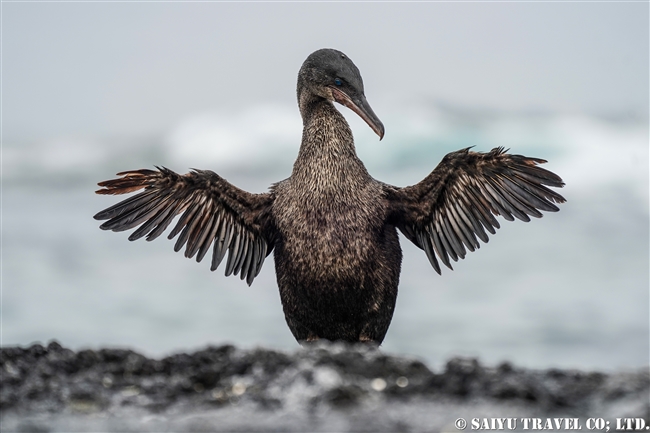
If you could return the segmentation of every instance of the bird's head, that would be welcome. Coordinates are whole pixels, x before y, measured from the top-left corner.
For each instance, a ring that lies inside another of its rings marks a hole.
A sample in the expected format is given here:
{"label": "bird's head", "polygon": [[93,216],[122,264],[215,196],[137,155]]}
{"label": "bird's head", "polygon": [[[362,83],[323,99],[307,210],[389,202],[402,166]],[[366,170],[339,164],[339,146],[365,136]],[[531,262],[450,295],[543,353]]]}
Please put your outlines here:
{"label": "bird's head", "polygon": [[335,101],[351,109],[362,118],[381,139],[384,135],[384,126],[367,102],[364,92],[363,82],[358,67],[343,53],[333,49],[321,49],[309,55],[300,69],[298,77],[298,97],[300,101],[303,92],[308,92],[312,95],[323,98],[329,101]]}

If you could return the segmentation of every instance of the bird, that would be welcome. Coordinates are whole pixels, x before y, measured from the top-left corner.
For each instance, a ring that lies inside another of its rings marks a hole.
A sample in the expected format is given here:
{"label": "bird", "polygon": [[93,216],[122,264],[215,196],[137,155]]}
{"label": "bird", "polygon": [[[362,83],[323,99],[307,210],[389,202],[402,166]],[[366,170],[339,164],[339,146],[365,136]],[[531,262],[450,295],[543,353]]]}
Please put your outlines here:
{"label": "bird", "polygon": [[300,344],[321,340],[338,340],[382,344],[391,322],[397,298],[402,256],[398,232],[424,252],[434,270],[441,275],[441,264],[453,270],[452,264],[476,249],[500,228],[497,215],[509,221],[543,217],[541,211],[557,212],[565,199],[549,187],[561,188],[565,184],[559,176],[538,166],[548,161],[514,154],[501,147],[480,153],[466,148],[447,154],[429,175],[414,185],[399,188],[374,179],[356,154],[352,130],[334,102],[352,110],[382,139],[386,129],[368,103],[359,69],[344,52],[327,48],[310,53],[298,72],[297,99],[303,126],[301,143],[290,177],[272,185],[265,193],[251,193],[240,189],[212,171],[195,169],[182,175],[164,167],[118,172],[118,178],[101,182],[98,194],[111,195],[140,192],[96,214],[93,218],[104,221],[99,228],[119,232],[139,227],[127,238],[132,241],[146,236],[147,242],[158,238],[179,214],[180,216],[167,238],[178,237],[173,250],[185,248],[184,255],[199,262],[212,250],[210,270],[215,271],[225,258],[225,276],[237,275],[251,285],[272,251],[282,307],[289,330]]}

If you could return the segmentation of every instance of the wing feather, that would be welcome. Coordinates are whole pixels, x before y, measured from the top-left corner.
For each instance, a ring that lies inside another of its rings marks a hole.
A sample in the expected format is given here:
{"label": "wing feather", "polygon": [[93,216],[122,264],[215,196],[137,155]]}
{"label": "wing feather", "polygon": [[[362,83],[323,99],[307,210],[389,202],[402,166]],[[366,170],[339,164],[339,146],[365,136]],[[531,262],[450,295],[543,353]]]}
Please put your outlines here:
{"label": "wing feather", "polygon": [[459,238],[472,253],[475,249],[474,246],[476,241],[475,236],[470,233],[469,229],[465,226],[464,222],[460,217],[456,211],[456,208],[452,201],[447,203],[447,208],[449,211],[449,219],[455,231]]}
{"label": "wing feather", "polygon": [[486,187],[488,187],[492,193],[496,195],[504,207],[512,214],[518,219],[526,222],[530,222],[530,219],[523,209],[519,206],[516,200],[513,200],[511,196],[497,185],[492,178],[488,178],[486,182]]}
{"label": "wing feather", "polygon": [[226,229],[222,237],[221,235],[215,243],[212,263],[211,267],[211,271],[216,270],[223,259],[227,251],[231,241],[233,234],[233,227],[228,220],[228,222],[224,222],[222,226],[222,230]]}
{"label": "wing feather", "polygon": [[155,227],[148,234],[146,238],[147,241],[152,241],[161,235],[166,229],[173,220],[178,214],[184,205],[183,201],[174,202],[174,203],[166,209],[166,214]]}
{"label": "wing feather", "polygon": [[433,246],[437,255],[448,268],[454,270],[449,260],[449,255],[448,257],[447,251],[443,246],[439,235],[434,226],[435,225],[429,225],[427,228],[427,232],[433,241]]}
{"label": "wing feather", "polygon": [[155,214],[148,219],[143,217],[142,221],[147,221],[136,230],[127,238],[131,241],[134,241],[144,236],[151,231],[154,226],[159,222],[164,219],[169,212],[170,208],[169,206],[165,206],[167,203],[162,203],[156,210]]}
{"label": "wing feather", "polygon": [[471,152],[468,148],[446,155],[438,166],[420,183],[404,188],[384,185],[386,196],[390,203],[391,219],[407,238],[424,250],[436,272],[440,273],[439,258],[446,267],[452,268],[450,258],[455,261],[464,258],[467,252],[480,248],[480,240],[486,243],[490,240],[487,233],[494,234],[500,226],[496,215],[512,222],[516,218],[526,222],[532,217],[541,218],[543,212],[558,212],[557,204],[566,202],[562,196],[548,187],[561,187],[565,185],[559,176],[538,166],[547,162],[541,159],[509,154],[502,148],[496,148],[487,153]]}
{"label": "wing feather", "polygon": [[236,259],[238,255],[241,248],[241,226],[235,226],[233,232],[233,237],[227,260],[225,272],[225,276],[229,276],[233,273],[236,263]]}
{"label": "wing feather", "polygon": [[260,247],[260,243],[258,239],[253,239],[252,244],[252,250],[250,258],[250,261],[246,270],[246,281],[252,280],[255,276],[257,272],[257,265],[259,261],[259,255],[261,250]]}
{"label": "wing feather", "polygon": [[247,254],[248,254],[249,244],[247,237],[247,233],[243,232],[240,241],[240,248],[239,252],[233,272],[234,274],[238,274],[241,270],[245,261]]}
{"label": "wing feather", "polygon": [[529,203],[535,208],[546,211],[553,212],[557,212],[559,209],[554,204],[544,200],[544,194],[537,191],[536,192],[534,187],[528,185],[527,182],[521,182],[518,184],[509,179],[508,177],[503,176],[498,180],[501,182],[511,191],[519,195],[524,200]]}
{"label": "wing feather", "polygon": [[253,258],[254,252],[254,244],[253,239],[249,237],[246,242],[247,245],[245,258],[243,259],[243,263],[241,267],[240,277],[241,281],[245,279],[250,271],[251,262]]}
{"label": "wing feather", "polygon": [[118,173],[119,178],[99,183],[98,194],[122,194],[145,190],[96,214],[94,218],[98,220],[108,220],[100,226],[103,230],[122,231],[139,226],[129,237],[131,241],[145,236],[149,242],[161,235],[176,217],[181,216],[167,238],[172,239],[178,235],[173,250],[178,251],[185,246],[184,255],[189,258],[196,256],[196,261],[200,263],[212,246],[211,270],[216,270],[228,251],[229,255],[226,268],[226,275],[237,274],[250,285],[259,273],[268,251],[272,250],[267,212],[274,198],[273,194],[251,194],[237,188],[211,171],[194,170],[183,176],[163,167],[156,170],[143,169]]}
{"label": "wing feather", "polygon": [[[468,208],[464,197],[461,195],[454,205],[458,207],[459,213],[462,212],[462,216],[465,218],[468,225],[471,229],[472,233],[479,237],[483,242],[487,243],[489,239],[486,234],[482,225],[480,222],[479,217],[475,214],[475,210],[470,205]],[[480,247],[480,243],[476,241],[475,245],[478,249]]]}
{"label": "wing feather", "polygon": [[270,253],[270,250],[268,250],[268,244],[265,242],[260,242],[260,253],[258,257],[258,262],[256,265],[256,271],[254,277],[258,275],[261,270],[263,262],[264,261],[266,256]]}
{"label": "wing feather", "polygon": [[458,257],[457,250],[453,248],[451,239],[449,235],[448,236],[448,231],[445,225],[445,218],[441,215],[437,217],[438,219],[436,228],[439,234],[439,236],[445,249],[449,255],[454,261],[458,261]]}
{"label": "wing feather", "polygon": [[148,197],[146,201],[140,202],[136,207],[135,203],[130,206],[108,221],[99,227],[104,230],[123,231],[133,228],[157,212],[160,208],[161,204],[164,204],[164,198],[156,197]]}
{"label": "wing feather", "polygon": [[491,188],[488,182],[483,182],[478,185],[484,196],[489,197],[491,205],[496,208],[498,214],[499,214],[509,221],[514,221],[514,217],[511,213],[510,207],[500,195],[495,191]]}
{"label": "wing feather", "polygon": [[[183,214],[177,223],[168,236],[168,239],[173,239],[178,233],[182,231],[193,218],[197,212],[199,208],[198,204],[196,202],[198,197],[195,196],[188,205]],[[177,253],[182,246],[182,244],[178,248],[174,248]]]}
{"label": "wing feather", "polygon": [[474,203],[477,209],[479,209],[483,218],[485,228],[492,234],[496,234],[495,228],[499,230],[500,225],[494,215],[498,215],[498,211],[491,205],[487,198],[480,191],[476,185],[472,183],[471,185],[468,185],[467,194],[468,199],[474,199]]}
{"label": "wing feather", "polygon": [[542,218],[542,213],[537,210],[534,206],[533,203],[524,196],[518,193],[518,191],[510,187],[510,185],[503,181],[503,179],[499,177],[494,179],[494,184],[503,191],[503,194],[516,206],[523,212],[530,216],[537,218]]}
{"label": "wing feather", "polygon": [[113,218],[127,211],[139,206],[144,203],[148,201],[152,195],[155,195],[155,191],[144,191],[104,210],[95,215],[95,219],[102,220]]}
{"label": "wing feather", "polygon": [[[216,212],[205,212],[204,217],[198,225],[193,231],[193,235],[189,239],[187,247],[188,249],[187,256],[190,258],[195,256],[201,249],[207,237],[212,231],[216,214]],[[197,262],[200,262],[198,254],[197,256]]]}
{"label": "wing feather", "polygon": [[213,242],[217,243],[216,237],[221,221],[221,212],[216,212],[218,213],[213,214],[213,219],[211,220],[211,224],[209,232],[206,231],[206,235],[204,238],[198,251],[196,261],[199,262],[203,259]]}
{"label": "wing feather", "polygon": [[456,254],[459,258],[464,259],[466,252],[462,242],[457,235],[455,230],[452,227],[452,220],[448,214],[449,213],[447,210],[441,219],[443,226],[444,232],[451,246],[454,250]]}
{"label": "wing feather", "polygon": [[432,266],[438,274],[441,274],[441,270],[434,253],[433,250],[430,237],[426,235],[422,232],[418,230],[417,233],[420,241],[424,247],[424,250]]}

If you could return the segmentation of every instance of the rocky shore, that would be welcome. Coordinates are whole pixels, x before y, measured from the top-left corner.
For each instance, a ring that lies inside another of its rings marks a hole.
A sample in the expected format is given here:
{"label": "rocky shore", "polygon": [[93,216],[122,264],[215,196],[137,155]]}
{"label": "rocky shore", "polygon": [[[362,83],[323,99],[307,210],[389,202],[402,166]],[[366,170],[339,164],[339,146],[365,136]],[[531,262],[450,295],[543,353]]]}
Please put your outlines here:
{"label": "rocky shore", "polygon": [[650,376],[647,369],[629,372],[605,373],[570,370],[527,370],[506,363],[488,368],[474,359],[456,358],[449,361],[442,372],[432,371],[420,361],[389,355],[373,347],[340,343],[321,343],[290,353],[262,349],[244,350],[231,346],[212,347],[190,354],[180,353],[161,359],[150,359],[130,350],[110,349],[73,351],[53,342],[45,346],[0,348],[0,428],[1,432],[108,431],[112,432],[209,431],[457,431],[455,420],[464,418],[470,431],[472,419],[516,417],[518,431],[523,429],[523,418],[575,417],[585,431],[588,418],[602,418],[615,431],[615,418],[641,418],[650,426]]}

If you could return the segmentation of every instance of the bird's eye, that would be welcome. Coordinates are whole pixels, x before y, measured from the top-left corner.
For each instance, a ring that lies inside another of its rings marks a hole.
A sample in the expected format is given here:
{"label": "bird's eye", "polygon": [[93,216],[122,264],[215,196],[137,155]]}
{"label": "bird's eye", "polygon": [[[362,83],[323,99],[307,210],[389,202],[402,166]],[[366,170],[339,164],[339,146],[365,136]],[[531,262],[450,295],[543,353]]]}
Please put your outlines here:
{"label": "bird's eye", "polygon": [[342,85],[342,81],[338,78],[335,78],[334,82],[336,86],[340,86]]}

